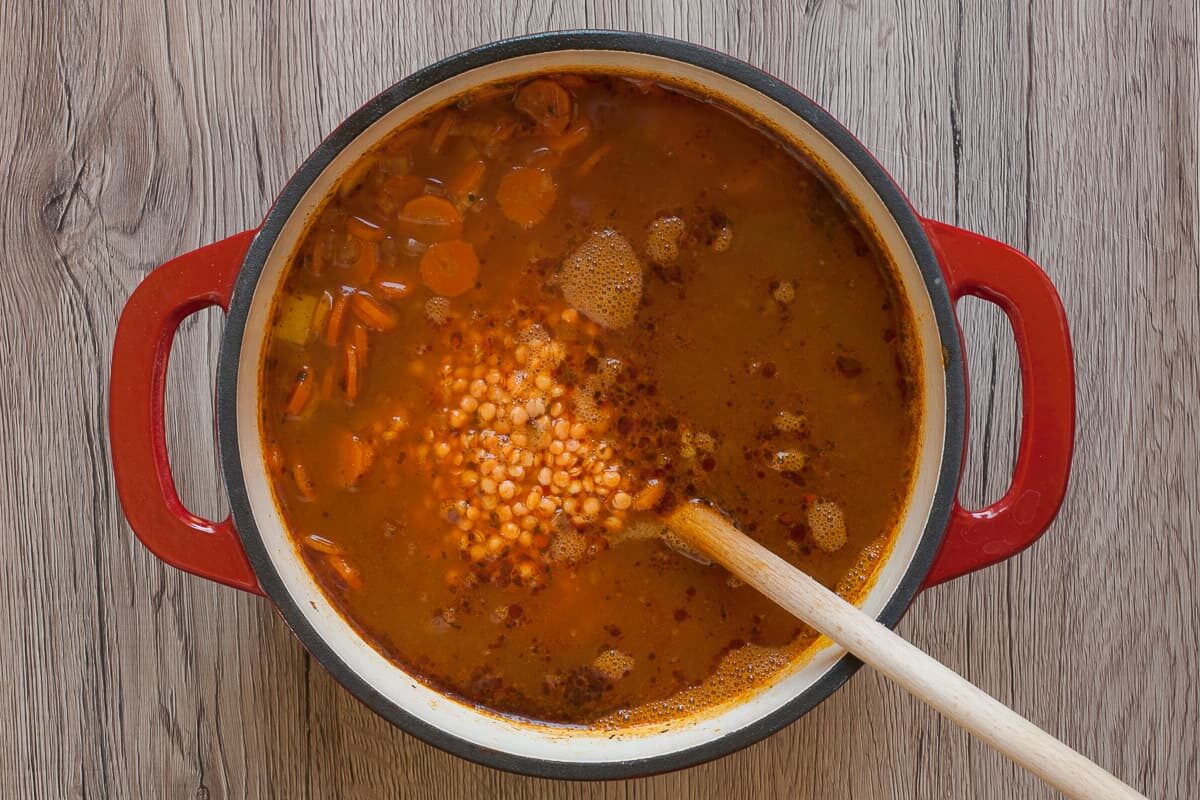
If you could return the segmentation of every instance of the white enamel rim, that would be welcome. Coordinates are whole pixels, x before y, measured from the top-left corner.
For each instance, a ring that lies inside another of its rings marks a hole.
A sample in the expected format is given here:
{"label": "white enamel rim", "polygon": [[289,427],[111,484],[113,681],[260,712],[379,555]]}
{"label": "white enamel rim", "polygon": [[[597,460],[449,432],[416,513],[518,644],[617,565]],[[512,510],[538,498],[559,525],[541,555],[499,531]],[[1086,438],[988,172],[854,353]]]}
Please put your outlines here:
{"label": "white enamel rim", "polygon": [[261,443],[258,376],[273,295],[310,214],[328,194],[340,174],[379,139],[411,117],[479,84],[547,70],[585,68],[643,72],[704,86],[707,91],[766,120],[814,156],[857,203],[891,254],[915,317],[924,377],[923,425],[916,477],[896,543],[861,606],[877,617],[896,593],[923,538],[938,489],[946,434],[947,404],[943,346],[925,278],[895,218],[868,180],[836,145],[785,106],[734,78],[688,62],[626,50],[579,49],[534,53],[492,62],[449,77],[394,107],[344,147],[309,187],[282,226],[255,285],[237,353],[236,438],[245,496],[270,564],[307,625],[341,663],[378,695],[432,728],[484,750],[547,763],[598,765],[646,761],[697,749],[769,717],[827,675],[845,654],[838,646],[827,646],[806,654],[768,684],[728,705],[667,724],[600,732],[512,720],[484,712],[435,692],[382,656],[358,635],[326,598],[298,556],[276,506],[268,480]]}

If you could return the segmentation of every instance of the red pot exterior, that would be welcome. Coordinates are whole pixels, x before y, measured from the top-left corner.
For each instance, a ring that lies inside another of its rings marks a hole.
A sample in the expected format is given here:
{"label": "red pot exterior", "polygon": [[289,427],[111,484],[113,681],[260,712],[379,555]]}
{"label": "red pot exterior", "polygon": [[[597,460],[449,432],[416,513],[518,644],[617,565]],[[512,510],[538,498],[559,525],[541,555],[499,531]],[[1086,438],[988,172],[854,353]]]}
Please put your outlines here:
{"label": "red pot exterior", "polygon": [[218,523],[195,516],[180,501],[170,469],[165,439],[164,394],[168,362],[174,335],[181,322],[192,313],[214,306],[227,310],[235,280],[255,231],[248,231],[180,256],[158,267],[141,282],[123,309],[116,332],[110,379],[109,433],[116,487],[130,525],[143,544],[161,560],[182,570],[246,591],[263,594],[230,516]]}
{"label": "red pot exterior", "polygon": [[[1014,556],[1042,536],[1061,506],[1069,475],[1074,433],[1074,374],[1069,333],[1062,303],[1045,273],[1029,258],[999,242],[938,222],[919,218],[891,179],[848,132],[809,99],[750,66],[697,46],[646,35],[596,31],[576,31],[526,37],[477,48],[415,74],[370,102],[328,137],[291,180],[260,229],[247,231],[174,259],[149,274],[128,301],[116,330],[110,388],[110,442],[118,492],[132,530],[152,553],[177,568],[243,590],[269,596],[310,651],[351,691],[384,717],[430,743],[487,765],[548,777],[618,779],[678,768],[723,755],[773,733],[831,694],[860,664],[848,656],[821,682],[769,717],[711,744],[680,753],[615,764],[568,764],[539,761],[479,748],[411,717],[362,683],[301,619],[266,557],[249,506],[237,453],[234,388],[239,365],[237,359],[249,302],[267,253],[294,204],[333,156],[391,106],[451,75],[503,58],[558,49],[600,49],[650,53],[706,66],[762,91],[806,119],[850,155],[885,200],[917,256],[934,304],[947,361],[947,438],[937,499],[911,570],[879,619],[894,626],[915,592]],[[965,357],[951,303],[968,294],[995,303],[1008,315],[1017,343],[1023,389],[1022,434],[1011,487],[1001,499],[981,510],[965,510],[954,498],[966,437]],[[163,397],[167,364],[175,330],[187,315],[215,305],[229,313],[218,376],[217,408],[222,464],[240,534],[230,518],[215,523],[192,514],[180,502],[170,470],[164,438]]]}
{"label": "red pot exterior", "polygon": [[1009,318],[1018,350],[1023,400],[1021,437],[1011,486],[1000,499],[980,510],[966,510],[955,500],[949,528],[924,583],[926,588],[1012,557],[1035,542],[1049,528],[1065,497],[1073,451],[1075,391],[1073,356],[1066,316],[1059,296],[1044,272],[1029,257],[1002,243],[934,220],[922,221],[939,260],[952,300],[971,295],[997,304]]}

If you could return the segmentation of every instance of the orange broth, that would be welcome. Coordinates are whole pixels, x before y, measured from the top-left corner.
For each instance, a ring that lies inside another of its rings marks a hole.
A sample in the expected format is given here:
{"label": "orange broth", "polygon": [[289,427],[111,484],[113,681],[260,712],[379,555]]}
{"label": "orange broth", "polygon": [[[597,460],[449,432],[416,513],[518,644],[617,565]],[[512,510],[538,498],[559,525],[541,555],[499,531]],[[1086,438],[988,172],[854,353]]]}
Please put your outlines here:
{"label": "orange broth", "polygon": [[727,511],[745,532],[845,596],[857,597],[886,553],[908,496],[919,428],[920,372],[914,356],[912,315],[875,235],[804,155],[760,124],[720,102],[656,80],[589,73],[547,75],[476,90],[397,129],[351,169],[311,223],[278,296],[262,376],[262,424],[276,499],[302,556],[330,600],[376,649],[442,692],[495,711],[555,723],[606,725],[661,719],[713,705],[770,678],[812,643],[813,632],[723,571],[662,536],[657,519],[674,504],[699,497]]}

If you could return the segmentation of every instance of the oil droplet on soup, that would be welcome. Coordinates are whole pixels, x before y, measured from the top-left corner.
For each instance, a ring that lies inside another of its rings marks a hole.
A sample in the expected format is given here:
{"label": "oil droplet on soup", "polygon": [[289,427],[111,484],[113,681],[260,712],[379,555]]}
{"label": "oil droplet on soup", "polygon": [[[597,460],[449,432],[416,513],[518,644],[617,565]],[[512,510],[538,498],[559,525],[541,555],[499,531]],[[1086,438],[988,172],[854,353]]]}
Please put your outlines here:
{"label": "oil droplet on soup", "polygon": [[889,549],[913,476],[920,401],[910,312],[874,235],[798,150],[740,113],[651,79],[591,74],[550,74],[476,90],[391,133],[348,172],[308,229],[278,295],[260,384],[264,447],[275,496],[299,551],[329,599],[370,644],[439,691],[500,712],[553,722],[613,726],[659,721],[724,703],[779,673],[812,643],[814,633],[664,531],[660,518],[676,503],[698,497],[725,509],[747,533],[851,600],[864,590]]}

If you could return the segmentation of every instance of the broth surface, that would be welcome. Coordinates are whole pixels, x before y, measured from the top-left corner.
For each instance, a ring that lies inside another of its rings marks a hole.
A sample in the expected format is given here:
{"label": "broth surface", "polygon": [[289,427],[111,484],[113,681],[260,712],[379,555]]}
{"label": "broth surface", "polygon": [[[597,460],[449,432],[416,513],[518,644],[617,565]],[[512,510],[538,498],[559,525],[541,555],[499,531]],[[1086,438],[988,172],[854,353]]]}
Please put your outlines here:
{"label": "broth surface", "polygon": [[443,692],[504,713],[558,723],[604,725],[661,719],[727,700],[785,668],[814,639],[810,630],[730,575],[660,538],[657,517],[673,504],[698,498],[721,507],[748,534],[846,597],[855,599],[886,553],[909,492],[919,429],[919,377],[909,310],[873,235],[796,150],[720,103],[652,80],[588,74],[555,74],[478,90],[396,131],[351,169],[308,231],[277,298],[262,378],[262,424],[276,498],[299,549],[327,596],[376,648]]}

